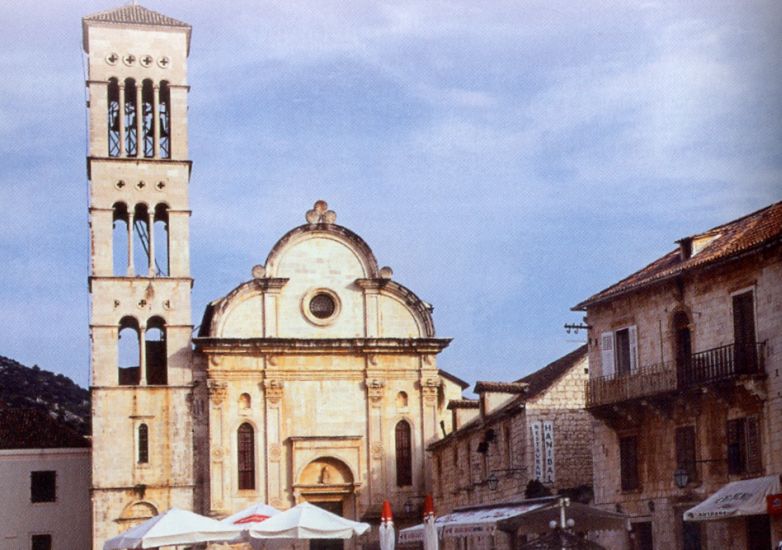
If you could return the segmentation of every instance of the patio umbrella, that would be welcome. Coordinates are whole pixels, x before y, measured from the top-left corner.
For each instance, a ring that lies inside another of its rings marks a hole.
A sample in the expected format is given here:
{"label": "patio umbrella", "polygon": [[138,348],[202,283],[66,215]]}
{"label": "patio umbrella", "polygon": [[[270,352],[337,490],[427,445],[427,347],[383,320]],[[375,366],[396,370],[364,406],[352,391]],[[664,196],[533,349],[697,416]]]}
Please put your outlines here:
{"label": "patio umbrella", "polygon": [[222,524],[233,526],[239,529],[248,530],[271,517],[280,513],[279,509],[264,503],[256,503],[236,513],[221,520]]}
{"label": "patio umbrella", "polygon": [[379,527],[380,547],[381,550],[394,550],[395,544],[395,532],[393,524],[393,519],[390,501],[384,500],[383,505],[380,528]]}
{"label": "patio umbrella", "polygon": [[347,539],[355,535],[361,535],[371,527],[367,523],[351,521],[309,503],[304,502],[274,516],[257,525],[250,529],[249,533],[251,537],[258,538],[318,539]]}
{"label": "patio umbrella", "polygon": [[435,518],[433,500],[432,495],[426,495],[424,502],[424,535],[423,533],[424,550],[438,550],[439,546],[438,533],[435,524]]}
{"label": "patio umbrella", "polygon": [[216,520],[187,511],[173,508],[163,514],[153,517],[113,538],[106,541],[103,546],[103,550],[117,550],[150,548],[204,542],[228,540],[235,538],[241,533],[241,529],[227,526]]}

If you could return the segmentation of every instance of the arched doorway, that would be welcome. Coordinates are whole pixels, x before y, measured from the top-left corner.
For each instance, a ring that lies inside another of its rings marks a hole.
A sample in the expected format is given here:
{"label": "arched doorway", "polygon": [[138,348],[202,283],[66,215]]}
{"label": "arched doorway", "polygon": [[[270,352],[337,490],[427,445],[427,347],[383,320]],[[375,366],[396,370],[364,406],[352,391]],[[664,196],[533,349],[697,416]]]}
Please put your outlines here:
{"label": "arched doorway", "polygon": [[[331,457],[321,457],[312,461],[302,470],[295,488],[304,500],[342,517],[352,518],[355,508],[354,483],[354,477],[349,467],[341,460]],[[312,539],[310,543],[310,550],[343,550],[345,546],[343,540],[325,539]]]}

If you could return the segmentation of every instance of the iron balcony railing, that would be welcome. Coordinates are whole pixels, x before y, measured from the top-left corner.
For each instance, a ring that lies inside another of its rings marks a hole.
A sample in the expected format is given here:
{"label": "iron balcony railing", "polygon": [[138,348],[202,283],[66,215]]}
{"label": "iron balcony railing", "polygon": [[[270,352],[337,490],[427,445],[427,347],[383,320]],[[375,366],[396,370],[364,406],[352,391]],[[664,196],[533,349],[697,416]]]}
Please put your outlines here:
{"label": "iron balcony railing", "polygon": [[643,367],[629,373],[624,373],[590,379],[587,385],[587,407],[606,405],[673,392],[732,378],[747,374],[758,374],[764,372],[764,343],[735,343],[695,353],[685,360],[665,362]]}

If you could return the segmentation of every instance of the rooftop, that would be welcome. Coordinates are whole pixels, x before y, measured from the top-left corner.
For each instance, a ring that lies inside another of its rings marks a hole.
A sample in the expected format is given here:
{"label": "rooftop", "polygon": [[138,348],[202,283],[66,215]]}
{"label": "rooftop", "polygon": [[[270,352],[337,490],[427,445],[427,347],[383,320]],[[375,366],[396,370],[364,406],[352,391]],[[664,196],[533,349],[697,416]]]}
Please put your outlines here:
{"label": "rooftop", "polygon": [[574,310],[584,310],[590,306],[680,275],[727,262],[770,245],[782,242],[782,200],[750,214],[704,232],[678,240],[679,248],[661,257],[645,267],[583,301],[572,308]]}
{"label": "rooftop", "polygon": [[189,29],[191,25],[136,4],[129,4],[117,8],[100,12],[83,17],[83,21],[90,21],[110,23],[114,24],[141,25],[160,26],[179,27]]}
{"label": "rooftop", "polygon": [[29,449],[90,447],[89,441],[67,425],[58,421],[43,411],[30,408],[11,408],[0,405],[0,449]]}

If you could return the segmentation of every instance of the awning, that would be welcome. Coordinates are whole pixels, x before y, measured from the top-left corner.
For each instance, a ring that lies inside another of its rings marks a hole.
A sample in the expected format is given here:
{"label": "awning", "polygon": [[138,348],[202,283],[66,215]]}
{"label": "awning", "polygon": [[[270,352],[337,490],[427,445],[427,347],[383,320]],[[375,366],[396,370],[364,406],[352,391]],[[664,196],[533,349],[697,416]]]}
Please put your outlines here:
{"label": "awning", "polygon": [[684,512],[683,517],[684,521],[700,521],[717,520],[730,517],[763,514],[767,513],[766,495],[780,493],[780,481],[778,475],[768,476],[731,482],[722,487],[703,502]]}
{"label": "awning", "polygon": [[[550,530],[549,521],[560,521],[560,499],[556,497],[549,498],[485,506],[465,507],[438,518],[435,522],[441,537],[491,536],[498,530],[509,532],[532,533],[546,532]],[[570,503],[565,509],[566,518],[575,520],[576,529],[581,531],[622,530],[627,529],[627,517],[621,514],[606,511],[578,503]],[[419,525],[400,531],[399,544],[413,543],[422,540],[423,528]]]}

